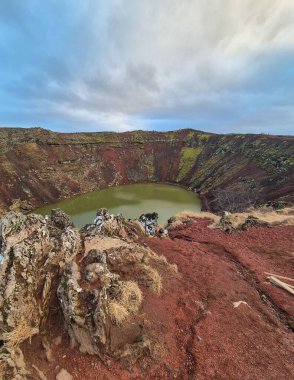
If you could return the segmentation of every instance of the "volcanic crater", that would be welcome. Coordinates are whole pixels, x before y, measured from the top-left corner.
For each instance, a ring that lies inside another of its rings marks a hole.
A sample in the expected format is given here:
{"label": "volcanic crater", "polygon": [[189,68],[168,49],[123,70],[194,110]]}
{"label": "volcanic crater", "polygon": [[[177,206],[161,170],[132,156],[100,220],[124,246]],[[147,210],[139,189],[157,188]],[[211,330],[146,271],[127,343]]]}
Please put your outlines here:
{"label": "volcanic crater", "polygon": [[177,184],[192,189],[201,195],[204,209],[214,209],[213,200],[218,189],[229,189],[240,183],[245,184],[257,183],[259,189],[259,200],[264,201],[278,200],[293,201],[294,179],[294,137],[243,134],[219,135],[190,130],[182,130],[174,132],[148,132],[142,131],[119,133],[57,133],[39,128],[26,129],[8,128],[0,128],[0,134],[0,208],[7,210],[18,198],[28,207],[35,208],[71,196],[121,184],[152,182]]}
{"label": "volcanic crater", "polygon": [[[7,379],[148,380],[244,380],[294,379],[293,315],[294,231],[293,191],[294,181],[294,138],[262,135],[217,135],[191,130],[164,133],[150,132],[60,134],[41,129],[10,129],[0,128],[0,156],[0,205],[3,215],[0,219],[0,334],[1,338],[0,365],[0,378]],[[35,208],[67,197],[121,184],[152,182],[178,184],[198,193],[202,199],[204,212],[198,214],[186,212],[171,218],[164,228],[156,227],[156,212],[138,220],[128,220],[120,215],[112,215],[105,209],[98,210],[95,221],[78,230],[68,215],[56,208],[46,217],[32,213]],[[141,221],[149,221],[150,215],[155,219],[149,234]]]}

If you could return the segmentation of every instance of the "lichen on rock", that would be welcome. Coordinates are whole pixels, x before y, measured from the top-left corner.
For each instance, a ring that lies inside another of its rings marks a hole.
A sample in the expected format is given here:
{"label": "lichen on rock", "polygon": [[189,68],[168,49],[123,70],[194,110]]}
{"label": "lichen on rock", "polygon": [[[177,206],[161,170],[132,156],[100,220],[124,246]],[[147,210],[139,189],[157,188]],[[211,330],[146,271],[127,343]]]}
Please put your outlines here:
{"label": "lichen on rock", "polygon": [[46,329],[50,308],[60,308],[72,348],[78,348],[81,352],[100,356],[106,354],[116,358],[122,358],[133,364],[141,357],[152,357],[152,333],[144,315],[141,311],[145,292],[153,292],[155,298],[161,293],[162,279],[153,264],[157,255],[148,248],[133,240],[138,230],[142,233],[137,225],[118,216],[112,216],[104,209],[98,211],[95,223],[77,231],[70,218],[60,210],[56,209],[49,216],[43,217],[38,215],[10,212],[0,220],[0,253],[2,260],[0,267],[1,272],[0,305],[0,339],[5,342],[1,354],[1,359],[10,378],[26,378],[29,371],[24,364],[20,370],[17,361],[22,343]]}
{"label": "lichen on rock", "polygon": [[[25,340],[38,333],[47,315],[51,298],[56,296],[52,293],[54,288],[53,283],[57,281],[59,270],[78,253],[80,240],[78,231],[71,225],[56,222],[56,212],[47,218],[37,215],[24,215],[20,213],[10,212],[0,220],[1,261],[0,272],[0,339],[4,341],[7,347],[17,347]],[[59,210],[59,219],[66,220],[67,216]]]}

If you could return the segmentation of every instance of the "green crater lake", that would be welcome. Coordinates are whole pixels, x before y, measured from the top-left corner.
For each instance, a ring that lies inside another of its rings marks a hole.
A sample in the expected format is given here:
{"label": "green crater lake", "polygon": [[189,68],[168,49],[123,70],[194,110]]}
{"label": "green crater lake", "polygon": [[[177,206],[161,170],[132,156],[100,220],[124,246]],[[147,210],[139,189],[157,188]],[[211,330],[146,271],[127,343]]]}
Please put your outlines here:
{"label": "green crater lake", "polygon": [[85,194],[67,199],[35,210],[34,212],[43,215],[50,214],[52,208],[59,208],[72,217],[73,222],[77,227],[81,227],[88,223],[92,223],[96,215],[97,208],[107,208],[110,213],[115,214],[121,213],[126,218],[138,218],[142,213],[157,212],[159,215],[159,223],[164,224],[172,216],[183,211],[188,211],[199,212],[201,209],[201,203],[199,197],[195,193],[173,185],[153,184],[134,184],[130,185],[126,185],[109,188]]}

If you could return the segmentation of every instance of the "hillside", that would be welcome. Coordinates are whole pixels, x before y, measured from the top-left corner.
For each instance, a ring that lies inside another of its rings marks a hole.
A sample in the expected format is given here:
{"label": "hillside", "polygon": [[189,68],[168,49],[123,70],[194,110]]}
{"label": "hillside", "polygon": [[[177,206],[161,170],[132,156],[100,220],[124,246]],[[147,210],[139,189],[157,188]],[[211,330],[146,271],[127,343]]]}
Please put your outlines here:
{"label": "hillside", "polygon": [[[247,194],[241,191],[246,186],[255,192],[259,203],[282,200],[291,203],[294,199],[294,138],[262,135],[217,135],[191,130],[163,133],[151,132],[59,134],[39,129],[0,129],[0,205],[2,211],[11,210],[0,218],[0,378],[7,380],[39,379],[44,380],[128,380],[196,380],[272,380],[293,378],[293,291],[294,212],[291,206],[277,210],[276,202],[241,213],[225,213],[221,216],[209,213],[191,214],[187,213],[171,218],[164,228],[152,224],[152,237],[148,235],[143,221],[125,219],[122,215],[110,215],[106,209],[99,209],[93,223],[78,230],[63,211],[56,209],[45,217],[31,213],[14,212],[18,208],[25,210],[77,194],[121,184],[140,182],[163,182],[181,185],[199,193],[205,209],[215,209],[218,194],[237,192],[236,206],[240,206]],[[270,273],[287,280],[288,290],[277,287],[267,279]]]}
{"label": "hillside", "polygon": [[[3,261],[0,267],[0,378],[6,380],[169,380],[173,379],[184,380],[292,380],[294,372],[293,317],[293,286],[294,216],[293,208],[276,211],[264,209],[254,212],[255,218],[247,214],[230,215],[224,220],[212,214],[185,215],[175,218],[168,228],[168,237],[150,237],[145,235],[139,223],[108,214],[105,208],[99,211],[99,224],[88,225],[79,231],[75,229],[69,217],[56,209],[46,218],[39,215],[10,212],[0,220],[0,254]],[[268,278],[270,273],[288,283],[289,291],[273,285]]]}
{"label": "hillside", "polygon": [[30,202],[32,208],[67,197],[120,184],[140,182],[165,182],[178,184],[195,190],[202,196],[204,208],[213,208],[209,202],[213,199],[214,189],[226,189],[240,183],[257,183],[260,189],[259,200],[264,201],[281,199],[293,201],[294,181],[294,137],[258,135],[219,135],[190,130],[183,130],[165,133],[140,131],[121,133],[82,133],[64,134],[56,133],[39,128],[30,129],[0,128],[0,208],[6,210],[16,198]]}

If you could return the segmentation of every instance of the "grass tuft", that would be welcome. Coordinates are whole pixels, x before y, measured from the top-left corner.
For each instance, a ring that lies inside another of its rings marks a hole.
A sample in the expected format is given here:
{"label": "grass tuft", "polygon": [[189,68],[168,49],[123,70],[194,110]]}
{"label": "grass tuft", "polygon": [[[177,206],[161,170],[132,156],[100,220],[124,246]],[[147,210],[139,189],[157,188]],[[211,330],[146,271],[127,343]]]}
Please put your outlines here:
{"label": "grass tuft", "polygon": [[169,266],[170,270],[174,272],[174,273],[178,273],[178,268],[177,264],[173,263],[174,264],[169,264]]}
{"label": "grass tuft", "polygon": [[128,318],[129,314],[129,313],[125,307],[116,301],[113,301],[113,300],[108,303],[108,312],[111,319],[114,324],[119,325],[120,325]]}
{"label": "grass tuft", "polygon": [[18,347],[21,343],[28,339],[30,339],[35,335],[39,333],[39,328],[30,326],[25,318],[21,318],[19,323],[17,327],[13,330],[10,332],[5,332],[2,337],[5,343],[5,346],[10,348],[14,348]]}
{"label": "grass tuft", "polygon": [[156,269],[153,268],[144,264],[142,264],[142,269],[144,272],[147,278],[146,279],[146,284],[151,290],[152,291],[157,294],[160,294],[162,290],[162,280],[161,276]]}
{"label": "grass tuft", "polygon": [[142,293],[137,283],[133,281],[126,281],[121,283],[117,291],[117,294],[114,300],[110,300],[108,304],[108,312],[111,319],[114,324],[120,325],[132,314],[136,314],[140,307],[143,298]]}
{"label": "grass tuft", "polygon": [[121,291],[121,295],[120,304],[124,306],[128,311],[128,312],[132,314],[136,314],[138,311],[143,299],[142,293],[137,283],[133,281],[126,281],[125,283],[124,281]]}

